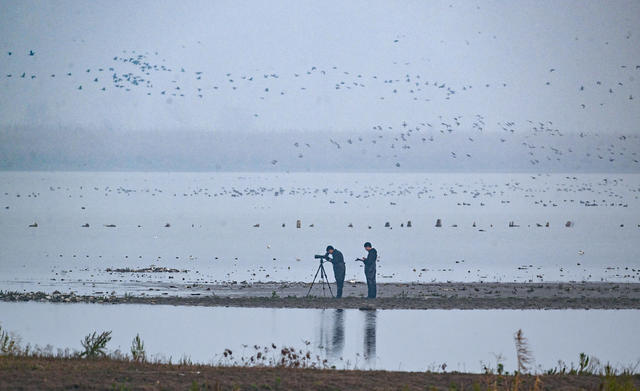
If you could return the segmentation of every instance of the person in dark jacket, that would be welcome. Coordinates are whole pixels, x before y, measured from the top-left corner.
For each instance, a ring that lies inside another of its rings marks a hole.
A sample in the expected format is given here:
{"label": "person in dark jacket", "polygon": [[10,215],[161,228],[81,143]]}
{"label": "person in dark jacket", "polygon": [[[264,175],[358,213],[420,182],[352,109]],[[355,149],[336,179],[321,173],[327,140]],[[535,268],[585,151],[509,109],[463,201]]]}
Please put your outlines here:
{"label": "person in dark jacket", "polygon": [[336,298],[341,298],[342,294],[345,276],[346,269],[343,256],[341,252],[330,245],[327,247],[325,257],[326,260],[332,263],[333,267],[334,274],[336,281],[337,290],[336,294]]}
{"label": "person in dark jacket", "polygon": [[365,270],[365,274],[367,282],[368,292],[368,298],[376,298],[376,270],[377,252],[375,248],[373,248],[370,242],[365,242],[364,247],[368,254],[366,258],[364,256],[361,260],[364,262]]}

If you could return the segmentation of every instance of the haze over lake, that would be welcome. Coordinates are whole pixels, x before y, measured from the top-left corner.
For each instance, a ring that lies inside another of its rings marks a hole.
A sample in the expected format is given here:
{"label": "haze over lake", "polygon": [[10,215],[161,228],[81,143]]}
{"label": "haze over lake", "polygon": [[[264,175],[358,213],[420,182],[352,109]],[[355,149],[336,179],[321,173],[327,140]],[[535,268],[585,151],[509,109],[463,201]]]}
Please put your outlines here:
{"label": "haze over lake", "polygon": [[73,7],[73,13],[60,4],[31,1],[6,1],[0,7],[0,168],[15,170],[345,171],[430,172],[638,172],[640,105],[639,83],[640,69],[640,5],[634,1],[596,2],[565,1],[489,2],[405,2],[391,6],[384,2],[215,2],[188,2],[177,12],[171,2],[92,2]]}

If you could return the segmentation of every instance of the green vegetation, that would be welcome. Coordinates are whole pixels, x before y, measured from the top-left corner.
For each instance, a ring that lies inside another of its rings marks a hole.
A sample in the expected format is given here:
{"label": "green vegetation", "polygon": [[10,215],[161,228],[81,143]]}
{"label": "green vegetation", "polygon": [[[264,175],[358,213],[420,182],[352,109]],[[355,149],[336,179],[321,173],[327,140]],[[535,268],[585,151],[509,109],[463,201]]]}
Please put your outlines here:
{"label": "green vegetation", "polygon": [[3,330],[0,325],[0,354],[5,355],[9,355],[19,353],[20,350],[17,341],[12,337],[11,337],[7,331]]}
{"label": "green vegetation", "polygon": [[107,355],[106,350],[106,345],[111,339],[111,331],[105,331],[99,334],[95,332],[84,337],[84,340],[81,341],[82,347],[85,349],[78,355],[81,357],[91,358],[104,357]]}
{"label": "green vegetation", "polygon": [[132,342],[130,350],[131,354],[132,360],[138,362],[146,362],[146,352],[144,347],[144,343],[137,333]]}

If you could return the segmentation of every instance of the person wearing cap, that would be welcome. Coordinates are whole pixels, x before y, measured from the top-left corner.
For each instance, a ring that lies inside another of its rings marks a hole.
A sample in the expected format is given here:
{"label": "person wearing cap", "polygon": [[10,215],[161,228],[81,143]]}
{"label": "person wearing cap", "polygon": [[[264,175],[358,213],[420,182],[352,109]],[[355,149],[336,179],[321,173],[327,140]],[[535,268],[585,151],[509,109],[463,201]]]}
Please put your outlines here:
{"label": "person wearing cap", "polygon": [[364,262],[365,270],[365,274],[367,282],[368,292],[368,298],[375,298],[377,293],[376,286],[376,270],[377,252],[375,248],[373,248],[370,242],[364,243],[364,248],[368,253],[367,257],[360,258]]}
{"label": "person wearing cap", "polygon": [[336,298],[341,298],[342,294],[345,276],[346,271],[346,267],[344,261],[343,255],[340,251],[329,245],[326,249],[325,259],[333,264],[333,268],[334,274],[336,281],[337,290],[336,294]]}

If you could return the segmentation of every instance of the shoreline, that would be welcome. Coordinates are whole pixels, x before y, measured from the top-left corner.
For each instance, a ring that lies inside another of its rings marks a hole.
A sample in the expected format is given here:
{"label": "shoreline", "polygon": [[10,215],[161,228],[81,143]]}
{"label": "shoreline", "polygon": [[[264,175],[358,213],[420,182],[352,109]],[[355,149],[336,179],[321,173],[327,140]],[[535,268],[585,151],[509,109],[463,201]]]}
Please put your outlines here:
{"label": "shoreline", "polygon": [[[305,297],[310,284],[301,282],[291,283],[270,282],[266,283],[236,283],[209,285],[174,285],[154,284],[155,288],[149,288],[150,295],[145,292],[133,295],[79,295],[74,293],[23,292],[0,291],[0,302],[30,302],[129,304],[244,307],[267,308],[336,308],[369,310],[380,309],[468,309],[640,309],[640,283],[564,283],[433,283],[429,284],[411,283],[388,283],[378,284],[378,299],[365,299],[366,283],[345,283],[344,298],[338,299],[323,295],[318,283],[314,286],[311,296]],[[175,291],[174,295],[170,292],[156,293],[171,286]]]}

